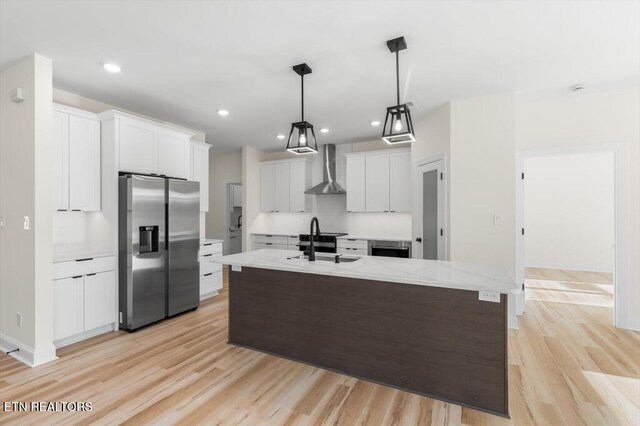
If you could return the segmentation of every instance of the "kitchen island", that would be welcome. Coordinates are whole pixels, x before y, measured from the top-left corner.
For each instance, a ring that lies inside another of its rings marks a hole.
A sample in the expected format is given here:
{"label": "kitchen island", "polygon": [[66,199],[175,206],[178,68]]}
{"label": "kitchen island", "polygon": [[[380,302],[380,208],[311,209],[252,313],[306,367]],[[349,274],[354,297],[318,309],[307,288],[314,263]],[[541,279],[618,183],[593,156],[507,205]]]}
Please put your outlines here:
{"label": "kitchen island", "polygon": [[507,294],[518,288],[513,278],[502,268],[469,263],[363,256],[351,262],[346,255],[341,263],[333,263],[333,255],[319,254],[315,262],[296,258],[300,253],[284,250],[259,250],[216,258],[218,262],[231,265],[229,289],[229,343],[269,353],[415,393],[508,417]]}

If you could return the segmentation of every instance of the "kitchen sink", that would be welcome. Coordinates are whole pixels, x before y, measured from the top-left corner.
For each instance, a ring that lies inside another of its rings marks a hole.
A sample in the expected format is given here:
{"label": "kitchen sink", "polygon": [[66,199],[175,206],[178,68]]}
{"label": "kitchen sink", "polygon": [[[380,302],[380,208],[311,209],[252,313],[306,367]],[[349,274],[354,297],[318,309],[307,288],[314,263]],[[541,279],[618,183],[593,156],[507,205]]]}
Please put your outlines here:
{"label": "kitchen sink", "polygon": [[[331,255],[315,254],[315,261],[322,261],[335,262],[335,255]],[[340,256],[340,260],[339,263],[349,263],[354,262],[362,258],[353,256],[350,257]],[[310,256],[304,255],[288,257],[287,260],[308,260]]]}

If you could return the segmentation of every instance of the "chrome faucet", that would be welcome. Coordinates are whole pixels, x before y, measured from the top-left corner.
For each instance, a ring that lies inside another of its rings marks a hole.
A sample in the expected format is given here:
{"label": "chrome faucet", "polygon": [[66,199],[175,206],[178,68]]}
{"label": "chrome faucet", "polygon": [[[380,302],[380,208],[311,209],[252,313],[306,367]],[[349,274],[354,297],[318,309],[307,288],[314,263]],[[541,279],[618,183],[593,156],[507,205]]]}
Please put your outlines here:
{"label": "chrome faucet", "polygon": [[316,236],[320,237],[320,233],[319,222],[317,218],[318,217],[313,217],[310,223],[310,234],[309,253],[308,258],[309,256],[309,261],[315,261],[315,257],[314,236],[313,230],[314,228],[314,222],[316,225]]}

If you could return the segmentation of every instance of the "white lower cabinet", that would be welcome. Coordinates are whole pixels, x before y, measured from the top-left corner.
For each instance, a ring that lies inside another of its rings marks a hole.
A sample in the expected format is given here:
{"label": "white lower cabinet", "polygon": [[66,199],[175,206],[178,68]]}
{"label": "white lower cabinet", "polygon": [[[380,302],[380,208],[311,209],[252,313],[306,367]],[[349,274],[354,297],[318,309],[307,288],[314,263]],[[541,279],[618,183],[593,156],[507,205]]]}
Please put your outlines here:
{"label": "white lower cabinet", "polygon": [[252,250],[267,249],[275,249],[282,250],[299,251],[299,237],[293,235],[271,234],[252,234]]}
{"label": "white lower cabinet", "polygon": [[337,241],[337,254],[356,255],[368,255],[368,240],[357,239],[343,238],[339,238]]}
{"label": "white lower cabinet", "polygon": [[222,281],[222,265],[212,260],[217,257],[221,257],[223,254],[222,242],[206,242],[201,244],[199,256],[200,270],[200,299],[202,300],[217,295],[223,286]]}
{"label": "white lower cabinet", "polygon": [[[116,322],[116,279],[114,270],[103,270],[107,267],[113,267],[113,256],[103,258],[65,262],[54,264],[54,275],[53,286],[54,316],[53,320],[54,332],[54,341],[58,347],[79,341],[105,331]],[[78,271],[77,275],[63,277],[65,271]]]}
{"label": "white lower cabinet", "polygon": [[115,271],[100,272],[84,276],[84,308],[85,330],[91,330],[106,325],[113,322],[116,308],[114,287],[115,279]]}
{"label": "white lower cabinet", "polygon": [[53,285],[54,307],[54,340],[59,340],[84,332],[84,285],[83,276],[54,280]]}

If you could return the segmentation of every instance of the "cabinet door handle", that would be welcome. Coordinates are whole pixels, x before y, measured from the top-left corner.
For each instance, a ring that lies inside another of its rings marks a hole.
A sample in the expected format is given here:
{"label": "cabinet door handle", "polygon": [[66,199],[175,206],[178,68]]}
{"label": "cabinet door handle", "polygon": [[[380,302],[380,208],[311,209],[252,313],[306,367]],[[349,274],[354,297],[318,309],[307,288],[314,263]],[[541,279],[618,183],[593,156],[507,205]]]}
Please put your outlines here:
{"label": "cabinet door handle", "polygon": [[209,246],[213,244],[214,243],[206,243],[202,245],[206,246]]}
{"label": "cabinet door handle", "polygon": [[58,212],[67,211],[67,209],[57,209]]}
{"label": "cabinet door handle", "polygon": [[76,262],[80,262],[93,260],[93,258],[85,258],[81,259],[76,259]]}
{"label": "cabinet door handle", "polygon": [[82,275],[78,275],[80,276],[73,276],[72,279],[75,279],[82,278]]}
{"label": "cabinet door handle", "polygon": [[274,243],[267,243],[269,242],[265,243],[267,245],[271,245]]}
{"label": "cabinet door handle", "polygon": [[97,274],[95,273],[91,273],[87,274],[87,276],[94,276]]}
{"label": "cabinet door handle", "polygon": [[203,276],[208,277],[206,276],[210,276],[214,273],[208,273],[203,275]]}
{"label": "cabinet door handle", "polygon": [[204,254],[203,257],[208,257],[212,256],[212,254]]}
{"label": "cabinet door handle", "polygon": [[70,211],[79,212],[82,210],[80,209],[73,209]]}

